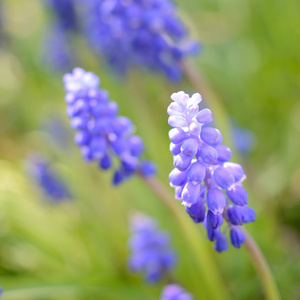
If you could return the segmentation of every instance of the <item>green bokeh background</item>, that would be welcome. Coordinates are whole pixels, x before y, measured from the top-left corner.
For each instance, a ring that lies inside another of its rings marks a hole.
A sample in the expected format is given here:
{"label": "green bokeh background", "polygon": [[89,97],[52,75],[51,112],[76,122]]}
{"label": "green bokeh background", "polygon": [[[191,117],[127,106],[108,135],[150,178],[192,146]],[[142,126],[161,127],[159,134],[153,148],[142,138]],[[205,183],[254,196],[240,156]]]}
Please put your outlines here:
{"label": "green bokeh background", "polygon": [[[4,290],[3,299],[146,299],[158,299],[163,285],[145,285],[139,275],[130,274],[126,269],[128,231],[128,216],[137,209],[157,218],[161,228],[170,231],[173,244],[178,253],[179,262],[174,273],[177,280],[199,300],[232,299],[237,300],[264,299],[262,287],[246,250],[230,248],[226,253],[215,254],[200,225],[197,229],[207,260],[203,258],[201,268],[196,267],[195,259],[179,225],[165,205],[140,179],[136,178],[115,189],[110,185],[111,173],[103,173],[93,164],[86,164],[81,158],[78,148],[72,143],[73,133],[69,130],[65,109],[62,73],[53,71],[41,61],[42,39],[52,16],[41,0],[2,0],[5,38],[0,43],[0,283]],[[260,246],[271,268],[283,299],[300,299],[300,245],[299,241],[300,227],[300,101],[300,33],[300,2],[296,0],[218,0],[178,0],[179,13],[191,31],[191,35],[202,43],[202,54],[190,60],[208,81],[225,108],[224,113],[242,127],[250,129],[256,135],[256,148],[246,157],[234,156],[235,161],[242,163],[248,177],[246,183],[251,205],[257,211],[257,221],[246,226]],[[163,76],[138,70],[132,71],[125,80],[116,79],[101,60],[92,53],[82,39],[78,38],[73,42],[80,66],[101,76],[101,87],[109,90],[111,98],[120,105],[120,114],[130,117],[136,125],[136,131],[146,142],[146,157],[158,164],[158,175],[172,196],[173,192],[168,186],[168,174],[172,167],[172,158],[169,152],[168,129],[166,109],[170,101],[170,94],[176,91],[199,92],[186,80],[179,84],[170,84]],[[30,152],[39,152],[53,162],[52,168],[64,179],[74,196],[74,200],[56,205],[48,201],[26,172],[24,162]],[[46,122],[54,118],[61,122],[66,132],[64,148],[43,129]],[[215,287],[214,294],[206,283],[207,279]],[[186,215],[186,223],[192,224]]]}

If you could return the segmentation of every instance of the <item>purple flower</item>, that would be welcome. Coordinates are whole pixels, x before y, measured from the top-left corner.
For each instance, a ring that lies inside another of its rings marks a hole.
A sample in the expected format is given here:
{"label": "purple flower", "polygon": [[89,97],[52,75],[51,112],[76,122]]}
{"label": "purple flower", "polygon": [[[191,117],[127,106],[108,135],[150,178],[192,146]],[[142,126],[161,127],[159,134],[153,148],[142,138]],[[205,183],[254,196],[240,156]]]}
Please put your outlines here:
{"label": "purple flower", "polygon": [[162,300],[192,300],[194,299],[192,295],[184,290],[182,287],[177,284],[170,284],[166,286],[165,286],[162,292],[161,299]]}
{"label": "purple flower", "polygon": [[45,0],[48,5],[53,11],[55,15],[57,22],[58,26],[62,28],[65,31],[77,31],[78,29],[78,20],[75,8],[74,1],[75,0]]}
{"label": "purple flower", "polygon": [[256,137],[254,133],[250,130],[249,129],[238,127],[233,121],[232,128],[232,133],[234,145],[235,149],[242,155],[245,156],[249,155],[256,145]]}
{"label": "purple flower", "polygon": [[73,68],[76,57],[70,46],[70,37],[64,32],[60,26],[54,25],[49,27],[47,31],[43,40],[42,51],[42,59],[52,70],[65,72]]}
{"label": "purple flower", "polygon": [[67,94],[65,100],[68,105],[67,109],[67,113],[71,120],[71,125],[73,129],[77,131],[75,138],[75,142],[81,149],[83,157],[88,161],[96,161],[101,169],[105,170],[110,169],[113,165],[113,155],[118,159],[119,164],[114,173],[113,178],[113,184],[118,185],[125,179],[130,177],[137,172],[145,177],[153,175],[156,169],[153,163],[140,159],[144,151],[144,146],[143,142],[139,136],[133,135],[134,126],[128,117],[118,116],[118,106],[115,102],[109,101],[109,97],[108,92],[98,87],[100,82],[99,78],[95,74],[76,67],[71,74],[66,74],[63,79]]}
{"label": "purple flower", "polygon": [[125,74],[131,66],[142,66],[153,71],[159,71],[165,74],[168,79],[175,81],[180,80],[182,71],[180,65],[184,57],[193,52],[197,51],[197,45],[188,39],[186,30],[176,14],[176,9],[174,3],[169,0],[132,0],[128,1],[116,0],[87,0],[81,5],[85,34],[95,51],[103,56],[111,67],[119,73]]}
{"label": "purple flower", "polygon": [[131,254],[128,261],[128,265],[131,271],[143,273],[145,280],[149,282],[158,282],[164,274],[173,268],[176,262],[176,256],[170,245],[170,237],[168,233],[163,231],[158,230],[156,221],[152,218],[142,214],[135,214],[131,219],[131,237],[129,241],[129,247],[131,251]]}
{"label": "purple flower", "polygon": [[29,174],[37,183],[44,193],[46,197],[54,202],[60,202],[71,198],[70,192],[65,184],[59,177],[51,168],[50,163],[45,159],[38,155],[32,155],[26,162],[27,170]]}
{"label": "purple flower", "polygon": [[239,248],[245,239],[242,232],[237,226],[241,226],[242,224],[255,221],[256,215],[252,208],[245,206],[248,201],[247,193],[242,184],[246,176],[241,165],[229,161],[232,154],[229,148],[221,144],[222,140],[221,132],[216,128],[207,126],[213,119],[210,109],[199,109],[199,104],[202,100],[200,94],[195,94],[191,97],[183,92],[173,93],[171,97],[173,101],[167,109],[169,115],[168,124],[174,128],[169,131],[170,145],[170,150],[174,157],[173,161],[175,168],[169,173],[170,186],[175,187],[175,198],[181,200],[191,218],[197,223],[205,221],[208,239],[215,242],[214,249],[220,252],[226,250],[228,246],[225,234],[227,226],[222,234],[221,228],[224,218],[231,229],[231,242],[234,247]]}

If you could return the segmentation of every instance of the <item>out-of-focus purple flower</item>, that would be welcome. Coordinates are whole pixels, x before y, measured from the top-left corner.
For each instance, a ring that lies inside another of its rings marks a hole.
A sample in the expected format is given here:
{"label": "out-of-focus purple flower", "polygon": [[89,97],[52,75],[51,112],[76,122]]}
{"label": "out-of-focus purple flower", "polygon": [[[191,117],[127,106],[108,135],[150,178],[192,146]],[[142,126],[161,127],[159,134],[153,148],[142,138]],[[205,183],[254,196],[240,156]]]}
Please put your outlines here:
{"label": "out-of-focus purple flower", "polygon": [[162,300],[193,300],[194,298],[191,294],[185,291],[182,287],[177,284],[170,284],[166,286],[165,286],[162,292],[161,299]]}
{"label": "out-of-focus purple flower", "polygon": [[41,130],[45,132],[55,143],[63,149],[66,149],[70,147],[72,143],[72,141],[70,137],[70,131],[69,127],[65,127],[67,126],[59,116],[51,116],[46,119],[45,120],[41,126]]}
{"label": "out-of-focus purple flower", "polygon": [[48,28],[48,32],[46,34],[44,39],[42,48],[43,52],[42,54],[43,60],[50,68],[54,70],[63,72],[71,70],[74,66],[76,60],[74,52],[71,48],[70,43],[70,37],[67,35],[65,33],[60,26],[55,25]]}
{"label": "out-of-focus purple flower", "polygon": [[71,120],[71,124],[72,128],[78,131],[75,137],[75,142],[81,149],[83,157],[88,161],[97,161],[101,169],[106,170],[111,168],[113,164],[112,156],[115,156],[119,160],[119,165],[114,173],[113,180],[113,185],[118,185],[125,179],[130,177],[137,172],[145,177],[153,175],[156,169],[153,163],[140,159],[144,151],[144,146],[143,142],[139,136],[133,135],[134,126],[129,118],[118,115],[118,106],[115,102],[109,101],[109,96],[107,91],[98,88],[100,81],[96,75],[79,68],[75,68],[72,74],[66,74],[63,79],[67,94],[65,100],[68,105],[67,109],[67,113]]}
{"label": "out-of-focus purple flower", "polygon": [[[246,205],[248,201],[247,193],[242,184],[246,176],[241,165],[229,161],[232,154],[229,148],[221,144],[222,136],[219,129],[207,126],[214,119],[209,109],[199,109],[199,104],[202,100],[200,94],[195,94],[191,97],[183,92],[173,93],[171,97],[173,101],[167,109],[169,115],[168,124],[174,128],[169,131],[170,145],[170,150],[173,155],[174,169],[169,173],[170,185],[175,188],[175,198],[181,200],[191,218],[197,223],[205,221],[208,239],[215,242],[214,249],[220,252],[228,248],[226,237],[221,231],[224,218],[231,229],[231,241],[234,247],[239,248],[244,241],[243,234],[237,226],[254,221],[256,217],[254,210]],[[208,210],[205,216],[206,206]]]}
{"label": "out-of-focus purple flower", "polygon": [[76,13],[74,0],[45,0],[46,2],[51,8],[55,14],[56,19],[56,23],[63,29],[61,30],[70,31],[77,31],[78,29],[78,18]]}
{"label": "out-of-focus purple flower", "polygon": [[156,282],[160,280],[164,274],[173,268],[176,262],[176,257],[174,252],[170,245],[170,237],[168,233],[158,229],[156,220],[148,216],[138,213],[131,218],[131,237],[129,241],[129,246],[131,253],[128,262],[129,269],[134,272],[139,272],[143,274],[146,281],[149,282]]}
{"label": "out-of-focus purple flower", "polygon": [[63,181],[59,177],[51,168],[50,164],[47,160],[42,157],[38,155],[31,155],[26,162],[26,166],[30,176],[34,179],[48,199],[54,202],[60,202],[71,198],[69,190]]}
{"label": "out-of-focus purple flower", "polygon": [[256,142],[256,138],[253,132],[250,130],[233,125],[232,130],[234,147],[240,154],[246,156],[254,149]]}
{"label": "out-of-focus purple flower", "polygon": [[82,12],[82,17],[84,25],[85,34],[94,50],[104,57],[109,65],[120,74],[125,74],[131,66],[141,66],[153,71],[159,71],[165,74],[167,78],[173,81],[179,81],[182,75],[181,64],[183,58],[192,53],[197,52],[198,48],[195,42],[188,39],[186,30],[176,14],[176,8],[174,4],[171,0],[131,0],[127,1],[119,0],[85,0],[83,4],[79,2]]}

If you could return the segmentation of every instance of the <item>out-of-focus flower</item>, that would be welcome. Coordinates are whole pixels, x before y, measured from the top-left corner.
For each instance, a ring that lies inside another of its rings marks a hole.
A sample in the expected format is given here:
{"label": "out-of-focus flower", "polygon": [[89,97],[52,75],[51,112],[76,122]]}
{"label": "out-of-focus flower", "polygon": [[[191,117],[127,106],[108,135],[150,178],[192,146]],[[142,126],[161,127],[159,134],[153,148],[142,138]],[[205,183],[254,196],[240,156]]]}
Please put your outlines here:
{"label": "out-of-focus flower", "polygon": [[236,126],[237,125],[233,124],[232,129],[234,147],[240,154],[246,156],[254,149],[256,142],[256,138],[253,132],[250,130]]}
{"label": "out-of-focus flower", "polygon": [[60,26],[55,25],[48,28],[48,31],[45,36],[42,47],[43,53],[42,51],[43,60],[51,69],[64,72],[72,69],[76,60],[75,55],[71,48],[70,43],[70,39],[68,35],[66,35]]}
{"label": "out-of-focus flower", "polygon": [[174,267],[176,260],[175,254],[170,245],[170,237],[168,233],[158,229],[156,220],[148,216],[139,213],[134,215],[131,219],[131,233],[132,235],[129,241],[129,246],[131,253],[128,263],[130,270],[134,272],[139,272],[143,273],[145,280],[149,282],[158,282],[164,274]]}
{"label": "out-of-focus flower", "polygon": [[125,74],[131,66],[141,66],[153,71],[159,71],[165,74],[167,78],[173,81],[178,81],[181,77],[181,62],[187,55],[197,52],[198,48],[197,44],[188,38],[186,30],[176,14],[176,8],[173,2],[168,0],[86,0],[84,2],[78,1],[81,8],[85,34],[94,50],[103,56],[111,67],[119,73]]}
{"label": "out-of-focus flower", "polygon": [[246,205],[248,201],[247,193],[242,184],[246,176],[241,165],[229,161],[232,154],[230,149],[222,144],[222,135],[218,129],[206,125],[214,120],[211,111],[207,108],[200,110],[198,105],[202,100],[200,94],[194,94],[191,98],[183,92],[173,93],[171,98],[174,102],[169,105],[168,110],[169,118],[167,123],[174,128],[169,131],[169,137],[171,141],[170,150],[174,157],[173,161],[175,167],[170,173],[169,177],[171,186],[175,188],[175,198],[181,200],[191,218],[197,223],[205,221],[208,239],[215,242],[214,249],[220,252],[228,248],[227,239],[221,231],[221,227],[224,218],[228,225],[225,229],[230,228],[230,239],[233,246],[239,248],[246,238],[237,226],[254,221],[256,217],[254,210]]}
{"label": "out-of-focus flower", "polygon": [[54,202],[60,202],[71,198],[70,192],[65,184],[59,176],[52,170],[49,162],[45,159],[39,155],[31,155],[26,162],[27,171],[39,186],[47,198],[48,199]]}
{"label": "out-of-focus flower", "polygon": [[52,115],[45,119],[41,126],[41,130],[45,132],[55,143],[57,145],[61,148],[66,150],[67,149],[72,145],[72,140],[70,136],[70,129],[66,126],[68,125],[63,122],[63,119],[56,115]]}
{"label": "out-of-focus flower", "polygon": [[66,31],[77,31],[78,29],[78,18],[76,13],[74,0],[45,0],[48,5],[53,11],[55,15],[56,21],[55,23],[57,23],[59,27]]}
{"label": "out-of-focus flower", "polygon": [[110,169],[113,163],[112,158],[114,156],[118,159],[119,165],[114,173],[113,180],[114,185],[121,183],[124,179],[129,177],[138,172],[145,177],[153,175],[156,169],[153,163],[141,159],[144,149],[144,144],[139,136],[133,135],[134,127],[130,119],[122,116],[118,116],[118,106],[115,102],[109,101],[109,96],[107,91],[98,88],[100,81],[96,75],[79,68],[75,68],[72,74],[66,74],[63,79],[67,93],[65,100],[68,104],[67,113],[71,120],[71,124],[72,128],[78,131],[75,137],[75,142],[81,149],[83,157],[88,161],[94,160],[98,162],[100,168],[104,170]]}
{"label": "out-of-focus flower", "polygon": [[177,284],[170,284],[166,286],[165,286],[162,292],[161,299],[162,300],[192,300],[194,299],[192,295],[184,290],[182,287]]}

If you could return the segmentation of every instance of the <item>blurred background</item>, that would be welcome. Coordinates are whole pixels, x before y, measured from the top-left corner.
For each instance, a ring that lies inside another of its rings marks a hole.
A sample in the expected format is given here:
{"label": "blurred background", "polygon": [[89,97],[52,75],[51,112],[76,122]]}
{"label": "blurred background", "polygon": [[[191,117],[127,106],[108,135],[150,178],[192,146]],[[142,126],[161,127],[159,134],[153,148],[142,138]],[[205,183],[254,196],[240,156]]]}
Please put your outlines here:
{"label": "blurred background", "polygon": [[[178,225],[160,199],[137,177],[116,188],[111,186],[111,172],[100,171],[95,164],[85,164],[74,142],[65,109],[62,75],[77,66],[95,72],[101,79],[101,87],[109,91],[111,99],[119,104],[120,114],[131,118],[146,146],[146,157],[157,164],[159,177],[173,196],[173,191],[168,184],[168,174],[172,168],[172,156],[169,151],[168,127],[166,109],[170,102],[170,94],[183,89],[188,93],[199,92],[185,79],[178,83],[171,83],[162,75],[141,70],[131,70],[127,76],[120,78],[110,71],[103,59],[92,51],[81,33],[75,29],[60,30],[57,16],[48,1],[29,0],[0,0],[0,285],[4,288],[3,299],[142,299],[159,299],[162,284],[147,286],[139,275],[130,274],[127,269],[128,247],[128,215],[136,209],[157,218],[160,227],[172,233],[172,243],[178,254],[178,265],[174,274],[181,284],[198,299],[212,299],[197,274]],[[264,0],[177,0],[179,15],[190,31],[191,36],[201,43],[201,53],[189,59],[208,81],[222,102],[231,121],[231,139],[235,147],[233,160],[242,164],[248,177],[245,184],[250,196],[249,204],[257,211],[257,221],[247,226],[268,260],[283,299],[300,299],[300,101],[300,67],[299,0]],[[264,299],[263,291],[257,275],[245,249],[238,250],[231,247],[226,253],[216,254],[203,232],[199,230],[205,247],[231,299]],[[50,179],[53,185],[64,182],[57,195],[46,193],[39,173],[46,168],[55,173],[58,179]],[[37,167],[33,162],[37,157],[42,166]],[[209,272],[204,263],[202,272]]]}

